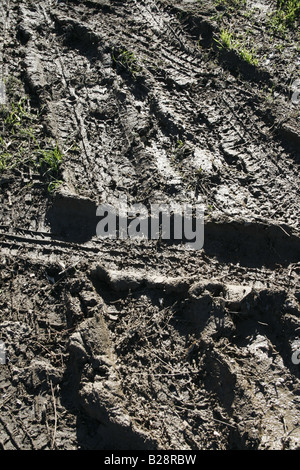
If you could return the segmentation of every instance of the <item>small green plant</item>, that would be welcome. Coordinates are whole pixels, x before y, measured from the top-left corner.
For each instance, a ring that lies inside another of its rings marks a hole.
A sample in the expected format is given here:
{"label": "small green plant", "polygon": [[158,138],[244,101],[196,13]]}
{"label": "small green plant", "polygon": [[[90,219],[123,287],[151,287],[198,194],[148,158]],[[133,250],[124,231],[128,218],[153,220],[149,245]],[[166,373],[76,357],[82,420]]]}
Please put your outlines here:
{"label": "small green plant", "polygon": [[51,181],[48,186],[48,190],[49,194],[53,194],[63,183],[63,182],[64,181],[55,179],[56,180]]}
{"label": "small green plant", "polygon": [[300,0],[278,0],[276,9],[274,13],[270,17],[269,24],[272,29],[278,33],[284,34],[288,29],[293,29],[299,24],[300,16]]}
{"label": "small green plant", "polygon": [[252,10],[246,10],[242,12],[243,17],[249,19],[251,19],[253,16],[255,12],[255,9],[250,9]]}
{"label": "small green plant", "polygon": [[4,120],[5,124],[11,127],[17,126],[21,126],[22,123],[25,117],[29,118],[29,114],[26,109],[27,105],[27,101],[26,98],[22,98],[17,102],[13,102],[11,103],[9,108],[3,106],[1,111],[5,113],[5,118]]}
{"label": "small green plant", "polygon": [[255,56],[255,52],[253,47],[250,51],[245,45],[240,43],[240,41],[235,38],[233,33],[230,32],[226,29],[222,29],[220,33],[220,39],[214,39],[218,46],[217,46],[220,50],[224,49],[229,51],[232,50],[236,51],[243,60],[251,65],[258,66],[258,60]]}
{"label": "small green plant", "polygon": [[7,168],[7,161],[6,156],[5,154],[1,154],[0,157],[0,171],[5,171]]}
{"label": "small green plant", "polygon": [[285,49],[285,45],[283,44],[275,44],[275,49],[280,53],[282,53]]}
{"label": "small green plant", "polygon": [[255,53],[253,48],[251,51],[243,47],[240,51],[240,55],[243,60],[251,65],[258,66],[258,60],[255,56]]}
{"label": "small green plant", "polygon": [[138,63],[138,61],[134,53],[129,51],[125,49],[113,49],[112,54],[112,55],[114,62],[126,70],[132,75],[134,76],[138,73],[140,72],[141,68]]}
{"label": "small green plant", "polygon": [[39,111],[31,109],[29,100],[21,91],[19,82],[11,79],[7,79],[7,96],[8,100],[0,108],[0,121],[2,128],[2,134],[0,138],[0,172],[15,171],[19,174],[28,171],[29,175],[33,172],[39,172],[43,180],[48,186],[48,191],[51,192],[57,187],[60,180],[61,166],[64,156],[58,144],[55,145],[50,141],[46,143],[39,124]]}
{"label": "small green plant", "polygon": [[41,154],[38,159],[38,165],[44,175],[49,174],[47,175],[53,176],[58,175],[60,168],[61,163],[63,159],[63,155],[58,146],[57,144],[54,148],[45,150],[41,150]]}
{"label": "small green plant", "polygon": [[230,50],[235,48],[235,44],[233,40],[233,33],[231,33],[226,29],[222,29],[220,35],[220,40],[217,40],[215,37],[215,42],[219,44],[218,48],[221,49],[225,48],[226,49]]}
{"label": "small green plant", "polygon": [[275,98],[274,94],[275,90],[275,85],[271,85],[273,86],[271,87],[267,90],[266,91],[266,97],[265,97],[268,102],[273,102]]}

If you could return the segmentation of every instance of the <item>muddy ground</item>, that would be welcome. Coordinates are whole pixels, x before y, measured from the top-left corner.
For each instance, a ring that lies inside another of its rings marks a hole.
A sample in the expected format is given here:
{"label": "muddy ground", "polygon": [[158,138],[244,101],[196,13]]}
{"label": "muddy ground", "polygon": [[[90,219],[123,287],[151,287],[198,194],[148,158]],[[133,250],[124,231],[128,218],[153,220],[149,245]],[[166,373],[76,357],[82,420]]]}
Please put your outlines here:
{"label": "muddy ground", "polygon": [[[163,450],[300,449],[299,377],[300,301],[299,175],[300,109],[293,83],[300,78],[299,31],[289,27],[280,32],[270,26],[276,1],[115,1],[111,0],[61,1],[1,0],[0,30],[2,83],[0,186],[1,208],[0,334],[2,357],[0,368],[0,447],[5,450],[152,449]],[[184,242],[160,240],[102,239],[96,236],[96,206],[103,203],[115,204],[122,195],[131,203],[205,203],[204,247],[200,250],[189,250]],[[221,29],[233,32],[240,45],[232,48],[222,46]],[[241,56],[241,45],[254,56]]]}

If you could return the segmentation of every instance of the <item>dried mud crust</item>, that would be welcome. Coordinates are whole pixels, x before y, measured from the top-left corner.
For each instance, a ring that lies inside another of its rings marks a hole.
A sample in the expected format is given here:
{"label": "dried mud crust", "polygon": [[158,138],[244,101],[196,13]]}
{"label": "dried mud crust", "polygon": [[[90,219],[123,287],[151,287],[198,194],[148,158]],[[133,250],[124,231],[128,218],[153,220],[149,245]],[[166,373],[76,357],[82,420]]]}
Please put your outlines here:
{"label": "dried mud crust", "polygon": [[[55,194],[50,195],[42,175],[30,166],[16,167],[1,172],[0,187],[1,204],[0,339],[6,347],[6,365],[0,365],[0,447],[4,449],[299,449],[299,365],[291,359],[299,346],[299,258],[299,108],[291,100],[291,81],[297,77],[297,49],[291,32],[285,39],[276,36],[276,52],[270,49],[266,10],[274,7],[273,2],[246,3],[253,16],[239,10],[234,17],[234,29],[241,34],[252,26],[251,41],[258,43],[259,65],[249,65],[235,52],[219,51],[216,40],[229,17],[218,18],[225,10],[211,2],[106,1],[1,1],[1,68],[3,77],[18,79],[19,92],[29,97],[35,118],[32,124],[44,141],[50,138],[58,142],[64,155],[60,177],[62,184]],[[96,239],[96,204],[103,202],[114,203],[124,194],[130,203],[204,202],[206,209],[204,248],[199,251],[187,250],[183,244]],[[5,125],[1,121],[7,151],[11,146]]]}

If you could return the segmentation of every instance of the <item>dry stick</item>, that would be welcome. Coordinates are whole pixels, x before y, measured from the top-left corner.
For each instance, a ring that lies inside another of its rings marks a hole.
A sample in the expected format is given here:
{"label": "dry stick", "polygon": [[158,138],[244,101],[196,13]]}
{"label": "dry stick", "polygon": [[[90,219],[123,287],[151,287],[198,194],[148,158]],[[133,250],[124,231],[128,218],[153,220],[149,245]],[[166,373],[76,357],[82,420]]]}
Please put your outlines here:
{"label": "dry stick", "polygon": [[24,433],[27,437],[30,442],[32,449],[32,450],[36,450],[36,448],[35,446],[32,438],[28,432],[23,424],[23,421],[20,419],[19,418],[17,419],[14,418],[11,412],[9,412],[10,416],[14,419],[15,419],[16,423],[18,424]]}
{"label": "dry stick", "polygon": [[51,446],[51,450],[54,450],[55,445],[55,441],[57,428],[57,413],[55,396],[53,386],[52,380],[50,380],[50,384],[52,397],[54,410],[54,428],[52,438]]}
{"label": "dry stick", "polygon": [[296,425],[292,430],[287,433],[287,437],[288,436],[294,432],[295,430],[299,428],[300,427]]}
{"label": "dry stick", "polygon": [[10,395],[3,400],[0,404],[0,409],[13,397],[14,393],[11,393]]}
{"label": "dry stick", "polygon": [[21,449],[17,442],[14,438],[14,432],[12,432],[9,428],[7,424],[1,417],[1,414],[0,416],[0,423],[4,428],[12,443],[15,447],[17,450],[21,450]]}
{"label": "dry stick", "polygon": [[199,374],[199,373],[198,369],[197,371],[185,371],[169,373],[163,373],[145,372],[131,372],[131,375],[146,376],[151,376],[155,377],[162,376],[181,376],[186,375]]}
{"label": "dry stick", "polygon": [[224,421],[217,419],[213,417],[212,419],[215,421],[230,427],[234,429],[238,428],[237,427]]}

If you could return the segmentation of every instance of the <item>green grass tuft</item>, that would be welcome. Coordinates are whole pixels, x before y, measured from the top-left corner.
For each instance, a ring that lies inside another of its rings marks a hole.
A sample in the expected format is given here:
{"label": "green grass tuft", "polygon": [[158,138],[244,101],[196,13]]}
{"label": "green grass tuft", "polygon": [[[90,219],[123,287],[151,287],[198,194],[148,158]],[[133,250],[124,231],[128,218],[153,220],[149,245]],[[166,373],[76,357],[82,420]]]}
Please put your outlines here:
{"label": "green grass tuft", "polygon": [[271,28],[278,33],[284,34],[289,29],[294,29],[299,26],[300,18],[300,0],[278,0],[276,10],[270,17],[269,23]]}
{"label": "green grass tuft", "polygon": [[134,53],[123,48],[121,49],[113,49],[112,53],[112,57],[115,63],[128,72],[133,76],[137,75],[141,70],[141,68],[136,57]]}
{"label": "green grass tuft", "polygon": [[214,39],[218,46],[217,46],[220,50],[224,49],[225,50],[233,50],[237,52],[241,59],[250,64],[254,66],[258,66],[259,62],[255,54],[254,47],[250,51],[245,45],[241,44],[239,40],[235,39],[234,35],[226,29],[222,28],[219,39]]}
{"label": "green grass tuft", "polygon": [[57,144],[53,145],[51,141],[46,143],[39,124],[39,113],[31,109],[29,99],[25,96],[20,96],[20,93],[17,81],[7,80],[7,102],[0,107],[0,123],[2,127],[2,135],[0,138],[0,172],[14,171],[18,174],[26,172],[30,173],[34,172],[39,173],[42,179],[50,188],[50,192],[57,187],[60,180],[61,167],[64,157],[63,153]]}

